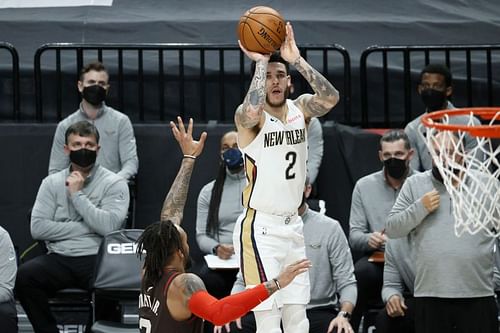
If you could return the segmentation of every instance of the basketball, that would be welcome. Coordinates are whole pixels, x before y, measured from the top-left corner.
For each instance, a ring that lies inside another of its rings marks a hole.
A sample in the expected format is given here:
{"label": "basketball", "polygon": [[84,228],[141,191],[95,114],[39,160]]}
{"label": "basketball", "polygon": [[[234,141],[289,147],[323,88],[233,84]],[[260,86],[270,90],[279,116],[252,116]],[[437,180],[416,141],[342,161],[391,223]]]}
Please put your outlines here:
{"label": "basketball", "polygon": [[272,8],[264,6],[258,6],[250,9],[243,14],[240,18],[237,31],[239,39],[243,45],[247,50],[264,54],[272,53],[273,52],[280,48],[281,44],[284,42],[286,33],[285,22],[280,13]]}

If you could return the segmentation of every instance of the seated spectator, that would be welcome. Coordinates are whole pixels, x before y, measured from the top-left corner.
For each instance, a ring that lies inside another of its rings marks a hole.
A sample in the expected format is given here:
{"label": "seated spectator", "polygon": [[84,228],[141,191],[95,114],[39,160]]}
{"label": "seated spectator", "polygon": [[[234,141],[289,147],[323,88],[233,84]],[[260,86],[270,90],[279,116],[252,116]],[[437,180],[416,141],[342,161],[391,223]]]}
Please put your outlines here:
{"label": "seated spectator", "polygon": [[56,326],[56,321],[48,305],[48,298],[61,289],[70,288],[91,289],[96,256],[103,236],[122,227],[126,217],[129,200],[129,194],[126,180],[96,163],[96,158],[99,154],[99,133],[94,125],[87,121],[80,121],[68,126],[65,135],[65,144],[62,148],[71,161],[70,165],[65,169],[47,176],[41,183],[31,215],[31,233],[33,238],[45,242],[48,253],[34,258],[19,266],[16,283],[16,294],[36,332],[59,332]]}
{"label": "seated spectator", "polygon": [[[420,72],[420,80],[417,90],[425,107],[425,113],[445,109],[454,109],[456,108],[450,101],[453,90],[452,85],[452,75],[450,71],[446,66],[439,64],[429,64]],[[405,126],[405,133],[407,134],[411,144],[415,151],[415,155],[410,164],[413,169],[417,171],[423,171],[432,169],[432,159],[420,131],[425,134],[426,128],[422,126],[421,119],[422,115],[420,115]],[[450,118],[450,123],[464,125],[470,121],[468,116],[457,115]],[[466,149],[470,149],[476,146],[477,142],[468,134],[466,134],[465,141],[465,145]],[[480,121],[474,117],[474,125],[479,125]],[[480,151],[475,157],[482,159],[483,157]]]}
{"label": "seated spectator", "polygon": [[406,178],[414,173],[409,165],[413,154],[408,138],[402,130],[393,130],[385,133],[380,140],[379,158],[383,165],[383,169],[359,179],[353,190],[350,217],[350,243],[353,250],[358,252],[362,257],[355,262],[355,272],[358,289],[358,297],[357,304],[352,320],[353,329],[357,330],[362,317],[368,308],[381,303],[380,294],[382,289],[383,273],[383,263],[371,262],[370,257],[377,251],[383,251],[387,239],[384,233],[384,223]]}
{"label": "seated spectator", "polygon": [[17,333],[18,331],[17,323],[18,323],[17,317],[16,304],[13,291],[16,277],[17,268],[16,253],[12,242],[8,233],[4,228],[0,227],[0,306],[0,323],[1,331],[7,333]]}
{"label": "seated spectator", "polygon": [[413,295],[415,275],[414,270],[414,259],[412,255],[411,240],[411,236],[397,239],[389,239],[386,243],[382,294],[382,298],[385,304],[385,308],[380,311],[376,320],[376,333],[411,333],[415,332],[415,301]]}
{"label": "seated spectator", "polygon": [[128,180],[137,174],[138,166],[138,161],[135,138],[132,125],[128,116],[108,106],[104,102],[110,88],[108,71],[101,62],[94,62],[85,66],[81,71],[78,83],[78,89],[82,96],[82,100],[79,109],[61,121],[58,125],[54,136],[49,163],[49,175],[67,168],[70,163],[69,156],[62,151],[65,144],[65,134],[68,127],[74,123],[84,120],[90,122],[97,127],[101,137],[100,143],[101,147],[97,160],[98,164]]}
{"label": "seated spectator", "polygon": [[324,148],[323,132],[321,123],[318,118],[314,117],[310,118],[307,124],[307,136],[308,148],[307,171],[307,175],[308,173],[310,183],[314,185],[319,172],[322,160]]}
{"label": "seated spectator", "polygon": [[[306,246],[306,255],[313,265],[309,270],[311,286],[311,300],[307,307],[306,313],[310,323],[309,328],[309,333],[324,332],[331,332],[335,327],[338,332],[353,332],[349,320],[356,303],[357,291],[351,252],[347,240],[339,222],[310,209],[305,202],[311,191],[311,186],[308,182],[304,191],[302,203],[298,209],[304,224],[304,239]],[[249,333],[257,331],[254,316],[251,312],[235,324],[242,329],[233,331],[243,333]],[[241,274],[238,274],[238,278],[233,289],[232,294],[245,289]],[[217,326],[216,331],[222,332],[222,328]],[[228,331],[230,329],[227,324],[224,330]]]}

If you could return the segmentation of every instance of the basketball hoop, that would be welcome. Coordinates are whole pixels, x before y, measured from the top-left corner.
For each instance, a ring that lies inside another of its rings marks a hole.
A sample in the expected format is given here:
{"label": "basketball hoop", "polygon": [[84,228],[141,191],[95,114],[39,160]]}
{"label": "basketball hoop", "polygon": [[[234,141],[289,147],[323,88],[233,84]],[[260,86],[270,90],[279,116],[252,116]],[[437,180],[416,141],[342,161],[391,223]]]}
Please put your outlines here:
{"label": "basketball hoop", "polygon": [[[455,220],[455,234],[460,237],[464,232],[475,234],[482,230],[497,238],[500,234],[500,145],[495,146],[491,139],[500,139],[500,108],[486,107],[442,110],[422,115],[422,125],[427,129],[419,131],[423,138],[431,155],[443,178],[443,182],[452,200],[453,213]],[[475,122],[475,117],[486,120],[487,124],[479,125]],[[466,138],[473,141],[475,147],[465,146]],[[460,125],[455,121],[460,118]]]}

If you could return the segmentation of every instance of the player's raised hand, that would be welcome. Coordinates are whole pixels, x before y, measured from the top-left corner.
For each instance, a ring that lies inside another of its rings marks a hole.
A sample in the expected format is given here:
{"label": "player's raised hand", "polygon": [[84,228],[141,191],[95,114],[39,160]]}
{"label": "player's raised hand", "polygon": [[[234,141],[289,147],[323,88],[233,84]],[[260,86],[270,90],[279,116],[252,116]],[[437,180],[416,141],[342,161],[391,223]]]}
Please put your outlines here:
{"label": "player's raised hand", "polygon": [[422,203],[429,213],[431,213],[435,211],[439,206],[440,202],[440,197],[439,193],[436,189],[432,189],[434,190],[428,192],[423,195],[421,199]]}
{"label": "player's raised hand", "polygon": [[269,61],[270,57],[270,54],[262,54],[260,53],[247,50],[242,44],[240,40],[238,40],[238,45],[239,43],[240,48],[247,56],[247,57],[256,62],[259,61]]}
{"label": "player's raised hand", "polygon": [[295,41],[293,29],[291,23],[287,21],[286,26],[286,35],[285,40],[282,44],[280,50],[280,54],[282,58],[292,65],[298,60],[300,56],[300,52],[297,46]]}
{"label": "player's raised hand", "polygon": [[195,157],[199,156],[202,153],[207,135],[207,133],[203,132],[198,140],[194,140],[192,136],[193,126],[193,119],[190,117],[187,131],[184,125],[183,121],[181,117],[177,117],[177,126],[172,120],[170,123],[173,135],[179,144],[181,150],[184,155],[189,155]]}

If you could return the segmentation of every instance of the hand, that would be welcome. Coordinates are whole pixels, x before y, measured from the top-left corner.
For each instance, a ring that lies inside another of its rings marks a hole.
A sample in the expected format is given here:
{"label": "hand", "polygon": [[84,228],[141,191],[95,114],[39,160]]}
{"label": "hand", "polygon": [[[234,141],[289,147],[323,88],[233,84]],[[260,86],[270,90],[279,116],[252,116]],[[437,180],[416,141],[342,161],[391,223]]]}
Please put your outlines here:
{"label": "hand", "polygon": [[193,119],[190,117],[187,132],[186,131],[181,117],[177,117],[178,127],[176,125],[172,120],[170,124],[173,134],[179,145],[183,154],[197,157],[202,153],[207,135],[207,133],[203,132],[200,137],[199,141],[194,140],[192,136],[193,124]]}
{"label": "hand", "polygon": [[262,54],[260,53],[247,50],[242,44],[240,40],[238,40],[238,45],[239,43],[240,48],[247,56],[247,57],[256,62],[259,61],[263,61],[268,62],[270,58],[270,54]]}
{"label": "hand", "polygon": [[407,310],[407,306],[405,305],[404,300],[398,295],[394,295],[389,298],[389,299],[386,305],[386,308],[387,314],[391,317],[405,316],[405,310]]}
{"label": "hand", "polygon": [[74,171],[67,177],[66,181],[66,185],[70,194],[73,194],[77,192],[82,189],[85,181],[85,179],[81,173],[77,171]]}
{"label": "hand", "polygon": [[312,266],[310,261],[307,259],[302,259],[289,265],[278,275],[277,279],[282,289],[292,282],[295,277],[300,274],[305,272]]}
{"label": "hand", "polygon": [[230,258],[234,253],[234,246],[230,244],[219,244],[216,251],[217,252],[217,256],[221,259],[225,259],[226,260]]}
{"label": "hand", "polygon": [[[222,326],[214,326],[213,333],[222,333],[223,331]],[[236,325],[236,327],[240,330],[242,330],[241,318],[239,318],[234,321]],[[226,332],[231,332],[230,327],[230,323],[226,323],[224,326]]]}
{"label": "hand", "polygon": [[374,232],[372,233],[371,233],[368,241],[368,245],[372,248],[374,249],[378,249],[382,247],[385,243],[387,239],[387,237],[383,234],[380,232]]}
{"label": "hand", "polygon": [[427,210],[430,213],[434,212],[439,206],[440,202],[440,196],[437,190],[433,188],[433,190],[423,195],[421,199],[424,206]]}
{"label": "hand", "polygon": [[341,316],[338,316],[332,320],[329,325],[327,333],[331,333],[336,326],[337,328],[337,333],[343,333],[341,332],[349,333],[353,332],[353,330],[347,318],[345,318]]}
{"label": "hand", "polygon": [[280,56],[289,63],[293,65],[293,64],[300,56],[300,52],[297,46],[295,41],[293,29],[291,23],[287,22],[285,27],[286,29],[286,35],[285,40],[282,44],[280,48]]}

